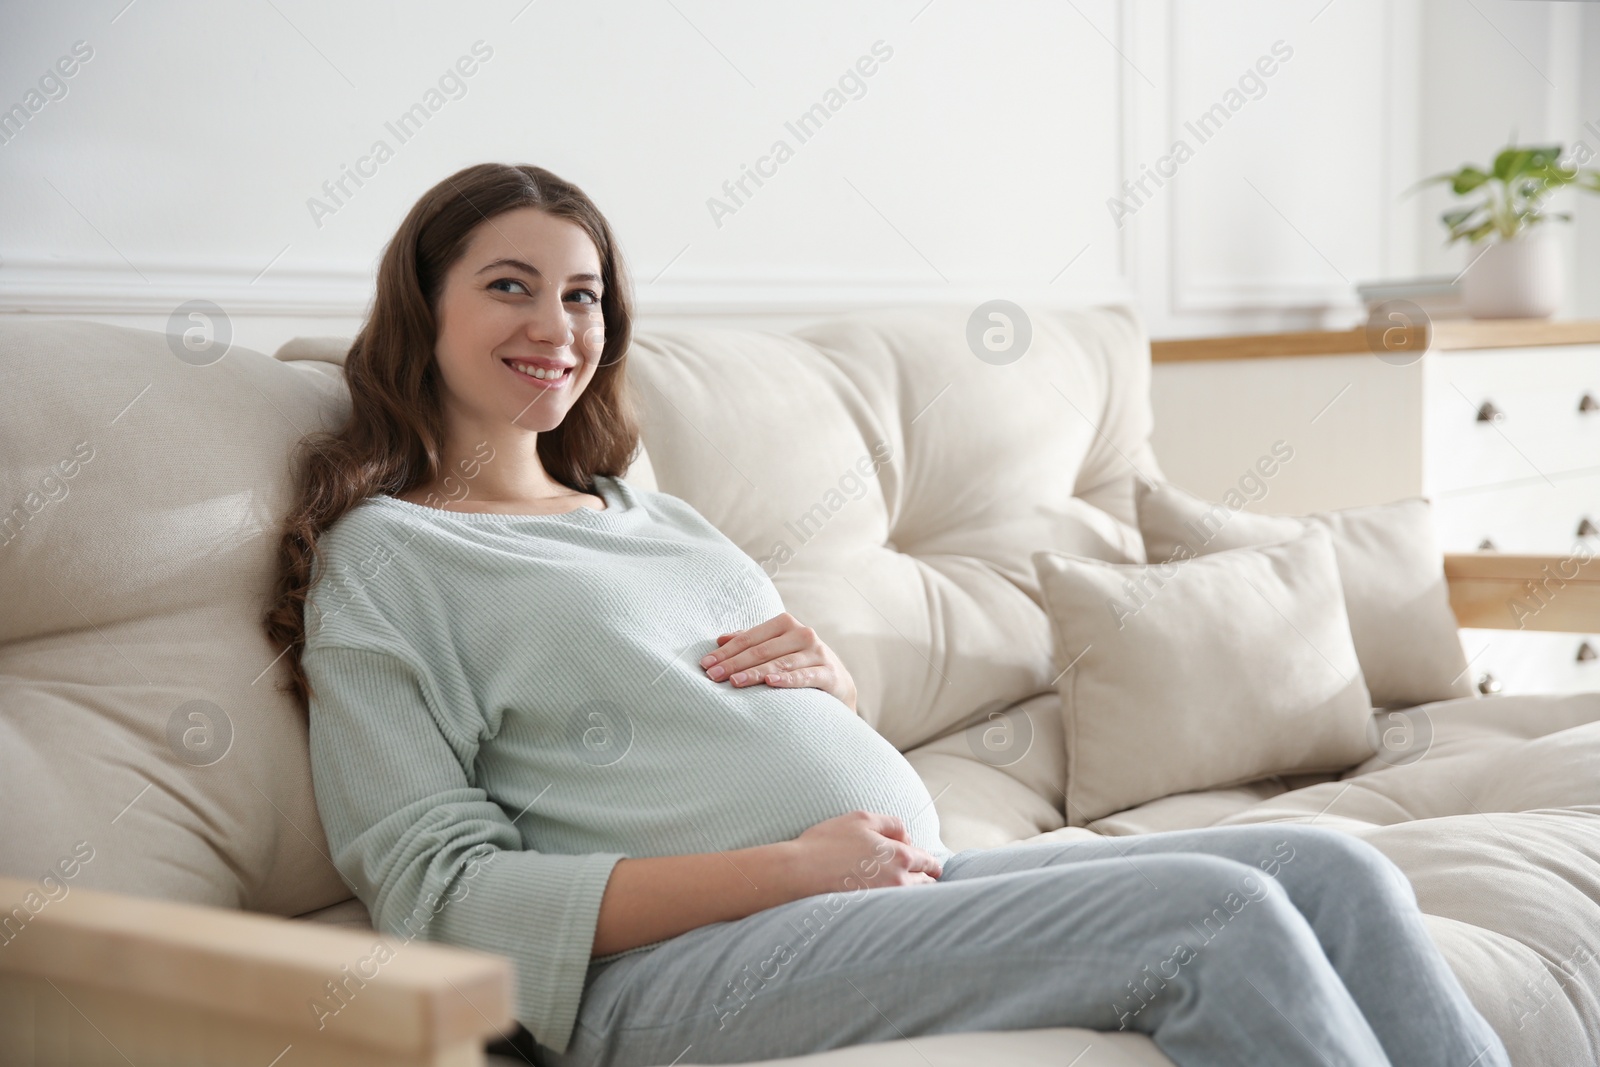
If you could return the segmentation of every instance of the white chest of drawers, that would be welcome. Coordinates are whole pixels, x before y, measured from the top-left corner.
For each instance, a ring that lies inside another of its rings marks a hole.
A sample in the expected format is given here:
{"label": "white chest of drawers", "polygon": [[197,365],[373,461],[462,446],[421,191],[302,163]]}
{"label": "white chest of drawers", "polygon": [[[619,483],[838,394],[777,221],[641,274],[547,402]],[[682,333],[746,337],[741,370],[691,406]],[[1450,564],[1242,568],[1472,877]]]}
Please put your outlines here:
{"label": "white chest of drawers", "polygon": [[1600,536],[1600,390],[1600,345],[1575,345],[1546,348],[1515,348],[1439,353],[1424,360],[1424,487],[1433,504],[1443,549],[1447,551],[1496,550],[1508,552],[1564,551],[1577,538]]}
{"label": "white chest of drawers", "polygon": [[[1374,356],[1361,330],[1154,343],[1155,452],[1169,480],[1216,500],[1273,440],[1290,441],[1297,454],[1252,509],[1279,514],[1301,514],[1422,495],[1432,502],[1439,547],[1446,552],[1547,553],[1584,558],[1600,555],[1600,322],[1451,322],[1435,324],[1427,351],[1412,361]],[[1477,684],[1485,692],[1564,692],[1600,689],[1600,634],[1464,629],[1460,632]]]}

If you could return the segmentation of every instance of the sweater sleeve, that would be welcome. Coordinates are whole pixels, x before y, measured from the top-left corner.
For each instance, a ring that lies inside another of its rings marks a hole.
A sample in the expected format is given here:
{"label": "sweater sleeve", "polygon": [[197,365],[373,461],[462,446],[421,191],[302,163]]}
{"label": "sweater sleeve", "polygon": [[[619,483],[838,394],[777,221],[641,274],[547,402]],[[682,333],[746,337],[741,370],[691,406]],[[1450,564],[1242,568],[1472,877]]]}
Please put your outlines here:
{"label": "sweater sleeve", "polygon": [[415,937],[510,956],[517,972],[516,1015],[540,1044],[560,1052],[568,1047],[583,990],[602,896],[619,854],[556,855],[525,849],[515,819],[470,780],[479,738],[466,735],[437,703],[429,677],[399,654],[320,644],[306,650],[302,662],[315,692],[310,702],[310,747],[315,797],[335,865],[367,907],[377,930],[408,940]]}

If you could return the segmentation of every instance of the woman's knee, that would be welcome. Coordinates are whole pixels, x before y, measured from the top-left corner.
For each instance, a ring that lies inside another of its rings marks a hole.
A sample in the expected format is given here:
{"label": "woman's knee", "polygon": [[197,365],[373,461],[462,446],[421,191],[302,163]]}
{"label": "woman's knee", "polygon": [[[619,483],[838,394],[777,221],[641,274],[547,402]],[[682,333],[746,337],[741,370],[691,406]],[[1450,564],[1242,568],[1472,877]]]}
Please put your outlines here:
{"label": "woman's knee", "polygon": [[1289,824],[1276,828],[1283,836],[1278,851],[1283,853],[1281,868],[1292,868],[1297,862],[1322,884],[1343,886],[1358,885],[1364,888],[1391,892],[1415,905],[1415,894],[1409,878],[1384,852],[1366,840],[1333,828],[1306,824]]}
{"label": "woman's knee", "polygon": [[1285,953],[1321,951],[1305,917],[1271,876],[1249,863],[1215,855],[1196,853],[1171,853],[1140,858],[1149,876],[1165,889],[1164,928],[1156,937],[1183,961],[1205,959],[1216,967],[1254,969],[1253,961],[1279,957]]}
{"label": "woman's knee", "polygon": [[1177,915],[1198,923],[1204,918],[1223,921],[1253,905],[1268,900],[1275,901],[1268,910],[1293,907],[1286,894],[1265,871],[1246,862],[1217,855],[1201,853],[1170,853],[1140,858],[1141,867],[1147,863],[1151,878],[1182,895],[1174,903]]}

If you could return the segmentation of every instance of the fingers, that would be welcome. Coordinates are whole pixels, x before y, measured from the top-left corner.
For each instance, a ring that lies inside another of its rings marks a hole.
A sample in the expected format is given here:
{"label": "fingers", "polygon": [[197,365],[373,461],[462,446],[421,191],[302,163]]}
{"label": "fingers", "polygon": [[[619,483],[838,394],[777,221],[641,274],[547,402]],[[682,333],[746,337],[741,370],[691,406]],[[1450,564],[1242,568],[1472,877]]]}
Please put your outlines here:
{"label": "fingers", "polygon": [[870,826],[879,833],[906,846],[895,850],[902,856],[906,872],[913,876],[912,881],[937,880],[943,873],[942,863],[927,851],[911,843],[905,822],[896,816],[877,812],[868,812]]}
{"label": "fingers", "polygon": [[[819,658],[804,659],[798,654],[791,653],[777,659],[758,663],[743,670],[737,665],[715,664],[705,672],[714,681],[729,680],[734,686],[744,686],[762,682],[782,685],[784,676],[789,675],[807,679],[803,684],[815,684],[810,672],[819,668],[823,661]],[[776,684],[771,681],[775,676],[781,679]]]}
{"label": "fingers", "polygon": [[[719,647],[717,651],[708,655],[707,659],[714,657],[718,661],[723,661],[730,655],[736,654],[754,645],[766,640],[798,625],[798,621],[785,611],[746,630],[736,632],[728,636],[728,641],[724,642],[719,639]],[[702,666],[710,666],[703,659]]]}
{"label": "fingers", "polygon": [[913,882],[923,877],[937,880],[942,874],[942,865],[930,852],[908,843],[900,851],[904,869]]}
{"label": "fingers", "polygon": [[702,659],[701,664],[713,681],[720,681],[741,673],[749,674],[746,682],[760,681],[766,673],[815,665],[825,662],[820,652],[813,647],[814,633],[807,628],[799,628],[733,652],[728,651],[746,639],[736,635],[714,652]]}
{"label": "fingers", "polygon": [[803,650],[781,655],[756,664],[742,671],[738,667],[728,668],[733,671],[731,678],[736,679],[735,684],[752,684],[756,682],[769,682],[775,676],[793,675],[795,680],[804,679],[801,684],[816,684],[816,671],[821,669],[825,661],[822,657]]}
{"label": "fingers", "polygon": [[803,628],[785,632],[734,653],[728,651],[732,641],[711,655],[716,656],[716,663],[730,673],[767,663],[793,653],[814,651],[812,641]]}
{"label": "fingers", "polygon": [[909,844],[910,840],[907,828],[904,822],[896,816],[884,813],[870,812],[869,826],[876,831],[886,837]]}
{"label": "fingers", "polygon": [[781,660],[761,669],[763,673],[754,675],[768,685],[778,687],[810,687],[828,690],[832,689],[833,679],[830,670],[824,665],[783,670],[781,665],[786,661]]}

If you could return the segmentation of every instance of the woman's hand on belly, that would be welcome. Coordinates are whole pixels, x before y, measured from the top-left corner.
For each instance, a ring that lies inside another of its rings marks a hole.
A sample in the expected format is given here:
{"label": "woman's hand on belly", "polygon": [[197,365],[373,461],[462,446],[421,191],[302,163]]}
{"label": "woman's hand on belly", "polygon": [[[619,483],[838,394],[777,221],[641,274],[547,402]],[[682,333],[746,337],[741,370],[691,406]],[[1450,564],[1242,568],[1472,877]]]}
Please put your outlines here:
{"label": "woman's hand on belly", "polygon": [[903,820],[884,813],[855,810],[816,824],[788,842],[790,865],[786,882],[792,891],[804,896],[871,888],[932,883],[942,875],[942,866],[932,854],[911,843]]}
{"label": "woman's hand on belly", "polygon": [[855,712],[856,690],[853,678],[838,657],[813,631],[785,611],[749,629],[717,636],[719,648],[702,659],[701,665],[713,681],[728,679],[735,688],[760,683],[775,687],[812,687],[828,692]]}

